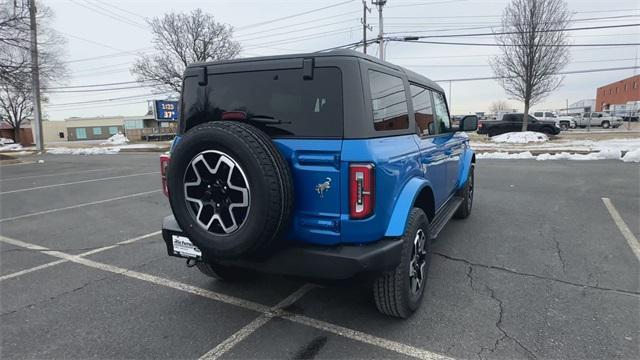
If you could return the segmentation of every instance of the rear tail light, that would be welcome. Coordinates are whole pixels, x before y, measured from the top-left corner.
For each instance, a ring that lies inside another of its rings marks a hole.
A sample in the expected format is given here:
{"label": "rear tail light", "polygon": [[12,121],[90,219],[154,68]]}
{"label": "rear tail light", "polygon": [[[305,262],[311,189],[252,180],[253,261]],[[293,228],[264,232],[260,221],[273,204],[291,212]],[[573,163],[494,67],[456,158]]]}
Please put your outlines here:
{"label": "rear tail light", "polygon": [[351,164],[350,167],[349,179],[350,195],[349,199],[350,203],[350,217],[353,219],[363,219],[373,214],[375,195],[375,183],[374,168],[373,164]]}
{"label": "rear tail light", "polygon": [[160,157],[160,170],[162,182],[162,188],[163,192],[167,197],[169,193],[168,191],[167,176],[167,171],[170,159],[170,156],[166,154],[162,154]]}

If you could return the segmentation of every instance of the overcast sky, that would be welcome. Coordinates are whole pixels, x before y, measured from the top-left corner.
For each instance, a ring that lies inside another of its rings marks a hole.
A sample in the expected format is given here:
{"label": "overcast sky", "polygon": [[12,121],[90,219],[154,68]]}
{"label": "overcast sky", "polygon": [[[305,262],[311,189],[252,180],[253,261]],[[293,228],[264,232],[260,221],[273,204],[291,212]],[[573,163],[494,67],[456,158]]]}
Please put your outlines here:
{"label": "overcast sky", "polygon": [[[54,26],[68,41],[64,58],[70,68],[70,77],[61,85],[71,86],[133,81],[129,68],[139,52],[153,53],[152,37],[145,24],[145,20],[172,11],[187,12],[198,7],[214,15],[217,21],[232,25],[236,29],[234,37],[242,44],[244,57],[315,51],[361,40],[362,0],[345,1],[291,0],[249,1],[235,0],[186,1],[118,0],[44,0],[55,12]],[[389,0],[384,10],[385,33],[412,34],[454,34],[490,31],[489,26],[499,26],[501,12],[509,1],[447,0]],[[493,76],[487,60],[497,51],[496,47],[395,43],[387,46],[387,60],[411,69],[434,80]],[[144,94],[151,94],[151,89],[141,88],[105,92],[50,94],[50,104],[44,106],[50,120],[60,120],[72,116],[141,115],[147,110]],[[640,0],[601,1],[569,0],[568,4],[575,20],[573,27],[595,26],[638,23],[640,19]],[[522,111],[522,104],[509,99],[495,79],[469,82],[453,82],[449,101],[454,115],[487,110],[492,101],[503,99]],[[535,108],[547,109],[564,107],[565,103],[594,98],[596,87],[633,75],[634,69],[607,72],[567,75],[563,86]],[[572,60],[565,71],[634,66],[640,49],[636,46],[620,47],[571,47]],[[614,43],[640,43],[640,26],[571,32],[571,42],[575,44]],[[492,43],[493,37],[444,38],[449,41]],[[374,9],[368,20],[374,25],[369,37],[377,35],[377,13]],[[138,96],[140,97],[93,104],[76,104],[87,101]],[[328,6],[338,4],[326,9],[275,21],[269,21]],[[449,93],[449,82],[440,82],[441,86]],[[369,47],[370,53],[376,51],[377,44]]]}

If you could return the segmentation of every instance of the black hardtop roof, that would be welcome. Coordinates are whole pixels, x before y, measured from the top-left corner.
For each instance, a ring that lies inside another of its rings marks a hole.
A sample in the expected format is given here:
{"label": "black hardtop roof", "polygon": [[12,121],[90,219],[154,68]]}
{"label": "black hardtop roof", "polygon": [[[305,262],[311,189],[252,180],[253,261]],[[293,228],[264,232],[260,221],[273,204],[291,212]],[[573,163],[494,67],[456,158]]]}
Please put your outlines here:
{"label": "black hardtop roof", "polygon": [[366,54],[352,50],[342,49],[322,52],[303,53],[257,57],[240,58],[234,59],[209,62],[202,62],[189,64],[188,68],[193,67],[207,66],[259,61],[287,59],[298,58],[323,57],[333,57],[338,56],[355,57],[400,71],[406,74],[410,81],[416,82],[441,91],[444,91],[437,83],[420,74],[413,71]]}

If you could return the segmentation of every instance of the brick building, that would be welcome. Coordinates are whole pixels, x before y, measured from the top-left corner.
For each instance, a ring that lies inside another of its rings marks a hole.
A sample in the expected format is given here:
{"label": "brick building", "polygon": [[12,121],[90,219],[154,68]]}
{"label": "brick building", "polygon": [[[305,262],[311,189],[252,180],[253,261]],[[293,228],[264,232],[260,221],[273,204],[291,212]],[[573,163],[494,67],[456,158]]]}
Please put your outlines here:
{"label": "brick building", "polygon": [[602,111],[613,110],[614,105],[622,105],[635,102],[640,101],[640,75],[636,75],[598,88],[596,96],[596,111]]}

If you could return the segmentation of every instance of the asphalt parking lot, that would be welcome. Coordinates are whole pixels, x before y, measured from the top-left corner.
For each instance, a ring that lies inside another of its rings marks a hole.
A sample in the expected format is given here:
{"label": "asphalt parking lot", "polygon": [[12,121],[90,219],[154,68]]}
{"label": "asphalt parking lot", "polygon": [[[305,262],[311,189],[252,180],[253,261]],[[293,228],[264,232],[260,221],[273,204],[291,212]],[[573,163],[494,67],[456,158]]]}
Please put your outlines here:
{"label": "asphalt parking lot", "polygon": [[[247,283],[220,283],[185,265],[183,260],[168,257],[159,232],[161,219],[171,211],[161,191],[157,153],[95,156],[44,156],[45,162],[0,166],[0,322],[2,358],[140,358],[167,359],[208,357],[233,358],[472,358],[531,359],[640,358],[640,257],[632,249],[634,239],[640,237],[640,175],[637,164],[626,164],[619,161],[533,161],[479,160],[476,172],[476,198],[470,219],[450,222],[436,243],[423,306],[413,317],[405,321],[381,316],[376,310],[369,290],[352,283],[318,286],[299,279],[262,275]],[[620,223],[624,222],[632,232],[622,235]],[[616,223],[607,203],[621,216]]]}

